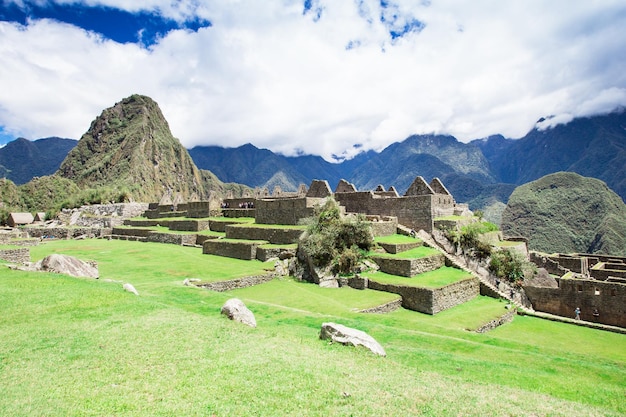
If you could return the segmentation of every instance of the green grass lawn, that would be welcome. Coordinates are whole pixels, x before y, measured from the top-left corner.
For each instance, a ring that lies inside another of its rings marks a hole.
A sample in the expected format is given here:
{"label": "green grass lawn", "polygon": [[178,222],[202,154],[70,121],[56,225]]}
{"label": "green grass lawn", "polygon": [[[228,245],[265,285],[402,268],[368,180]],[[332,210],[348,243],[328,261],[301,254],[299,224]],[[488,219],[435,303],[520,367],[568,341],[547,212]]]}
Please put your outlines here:
{"label": "green grass lawn", "polygon": [[[184,278],[221,279],[257,274],[268,266],[264,263],[202,255],[200,249],[127,241],[86,240],[50,242],[30,249],[34,261],[53,251],[99,261],[101,280],[80,279],[43,273],[12,271],[0,264],[0,416],[304,416],[524,416],[617,416],[626,415],[626,336],[523,316],[515,317],[514,321],[484,335],[469,331],[507,311],[503,302],[483,296],[433,316],[401,309],[389,314],[363,314],[356,311],[391,300],[395,295],[368,290],[324,289],[284,277],[256,287],[220,293],[181,285]],[[364,349],[331,344],[317,338],[322,322],[337,322],[369,332],[386,349],[387,357],[377,357]],[[225,301],[234,296],[241,298],[257,317],[257,329],[229,321],[218,312]],[[138,297],[122,290],[121,284],[104,279],[131,282],[140,293]]]}
{"label": "green grass lawn", "polygon": [[420,274],[413,277],[404,277],[393,275],[378,271],[374,272],[367,272],[359,275],[381,283],[397,285],[402,285],[425,288],[438,288],[466,279],[471,278],[471,275],[464,271],[454,268],[445,266],[436,270]]}

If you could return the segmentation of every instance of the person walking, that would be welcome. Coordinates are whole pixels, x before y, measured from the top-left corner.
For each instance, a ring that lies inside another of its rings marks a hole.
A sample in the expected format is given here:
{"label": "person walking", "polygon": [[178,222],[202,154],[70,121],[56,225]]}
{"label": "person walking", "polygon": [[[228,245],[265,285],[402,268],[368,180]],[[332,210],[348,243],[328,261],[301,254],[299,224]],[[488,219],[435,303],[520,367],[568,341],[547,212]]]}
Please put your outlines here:
{"label": "person walking", "polygon": [[575,312],[575,320],[580,320],[580,313],[581,311],[579,307],[576,307]]}

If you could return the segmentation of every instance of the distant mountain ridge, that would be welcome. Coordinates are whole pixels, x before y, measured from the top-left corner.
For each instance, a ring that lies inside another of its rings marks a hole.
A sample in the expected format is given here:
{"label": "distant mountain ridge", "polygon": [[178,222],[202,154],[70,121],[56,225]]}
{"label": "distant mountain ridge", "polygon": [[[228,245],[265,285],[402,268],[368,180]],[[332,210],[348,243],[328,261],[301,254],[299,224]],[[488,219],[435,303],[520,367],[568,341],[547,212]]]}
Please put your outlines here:
{"label": "distant mountain ridge", "polygon": [[0,176],[9,179],[18,185],[25,184],[34,177],[49,175],[55,172],[69,152],[77,145],[78,141],[72,139],[68,139],[55,137],[50,137],[31,141],[24,138],[19,138],[9,143],[0,149]]}
{"label": "distant mountain ridge", "polygon": [[[387,188],[392,185],[402,194],[417,174],[426,178],[439,177],[459,202],[469,202],[472,209],[484,208],[495,202],[506,202],[510,194],[516,186],[558,171],[570,171],[602,180],[626,202],[626,111],[620,109],[609,114],[575,119],[568,123],[541,130],[536,128],[520,139],[506,139],[501,134],[463,144],[450,135],[413,135],[400,142],[393,143],[380,152],[369,151],[359,154],[354,158],[340,163],[331,163],[318,156],[308,155],[288,157],[248,144],[235,148],[227,148],[216,146],[199,146],[189,149],[189,154],[198,168],[210,171],[223,181],[272,190],[278,185],[284,191],[295,191],[300,184],[310,184],[313,179],[326,179],[333,189],[341,178],[353,182],[359,190],[374,189],[380,184]],[[31,163],[27,162],[21,165],[27,172]],[[8,148],[14,147],[12,141],[0,153]],[[38,176],[53,173],[39,171]],[[10,172],[4,174],[11,180]],[[28,175],[22,175],[22,183]]]}

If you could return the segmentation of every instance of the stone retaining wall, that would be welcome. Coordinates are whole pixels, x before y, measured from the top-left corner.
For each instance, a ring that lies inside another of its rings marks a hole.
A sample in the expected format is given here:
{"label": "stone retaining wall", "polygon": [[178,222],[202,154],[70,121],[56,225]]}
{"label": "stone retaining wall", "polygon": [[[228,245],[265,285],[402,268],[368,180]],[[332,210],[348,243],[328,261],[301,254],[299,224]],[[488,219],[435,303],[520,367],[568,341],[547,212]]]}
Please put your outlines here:
{"label": "stone retaining wall", "polygon": [[228,291],[240,288],[244,288],[268,282],[275,278],[275,274],[271,272],[271,274],[255,276],[246,277],[238,279],[208,283],[200,283],[194,284],[198,287],[208,289],[213,291],[222,292]]}
{"label": "stone retaining wall", "polygon": [[225,227],[226,237],[230,239],[264,240],[269,242],[272,244],[288,244],[297,243],[304,230],[300,229],[274,228],[257,227],[241,225],[229,225]]}
{"label": "stone retaining wall", "polygon": [[392,301],[383,305],[367,309],[359,310],[359,313],[367,313],[382,314],[392,312],[396,310],[402,306],[402,298]]}
{"label": "stone retaining wall", "polygon": [[208,240],[203,243],[203,254],[211,254],[220,256],[246,260],[251,260],[256,259],[257,253],[257,247],[270,243],[266,241],[260,241],[252,242],[218,239],[216,240]]}
{"label": "stone retaining wall", "polygon": [[387,217],[385,220],[369,221],[370,226],[374,237],[387,236],[393,235],[396,233],[398,221],[395,217],[391,218]]}
{"label": "stone retaining wall", "polygon": [[368,283],[368,288],[398,294],[402,297],[402,306],[408,309],[432,315],[444,310],[466,302],[476,297],[479,293],[479,281],[475,278],[470,278],[438,289],[432,289],[380,283],[370,279]]}
{"label": "stone retaining wall", "polygon": [[378,243],[386,252],[390,253],[395,254],[409,250],[423,245],[423,242],[416,240],[415,242],[395,244],[393,243]]}
{"label": "stone retaining wall", "polygon": [[13,263],[20,263],[24,264],[25,263],[30,262],[30,249],[26,247],[10,249],[0,249],[0,259]]}
{"label": "stone retaining wall", "polygon": [[147,234],[146,241],[150,242],[171,244],[182,245],[187,245],[191,246],[196,245],[196,241],[197,235],[193,234],[179,234],[159,232],[153,232]]}
{"label": "stone retaining wall", "polygon": [[255,217],[255,209],[253,208],[244,209],[244,208],[226,208],[222,209],[222,213],[225,218],[234,218]]}
{"label": "stone retaining wall", "polygon": [[209,220],[209,229],[212,231],[224,233],[226,228],[226,226],[233,224],[240,224],[242,223],[236,221],[222,220]]}
{"label": "stone retaining wall", "polygon": [[42,238],[71,239],[84,236],[88,238],[96,238],[110,236],[111,234],[111,229],[75,227],[56,227],[52,228],[44,227],[29,227],[23,229],[30,236],[28,237]]}
{"label": "stone retaining wall", "polygon": [[412,277],[421,273],[432,271],[444,266],[445,262],[445,256],[442,254],[435,254],[427,257],[411,259],[403,259],[377,256],[373,256],[371,259],[379,266],[381,271],[389,274],[407,277]]}
{"label": "stone retaining wall", "polygon": [[112,231],[112,235],[123,236],[134,236],[138,237],[147,238],[149,234],[155,231],[148,229],[132,228],[128,228],[116,227]]}
{"label": "stone retaining wall", "polygon": [[471,300],[480,294],[480,281],[476,278],[473,277],[444,287],[433,290],[433,314],[453,307]]}
{"label": "stone retaining wall", "polygon": [[158,226],[169,227],[171,220],[153,219],[127,219],[122,223],[126,226],[137,227],[151,227]]}
{"label": "stone retaining wall", "polygon": [[291,248],[269,247],[264,247],[262,246],[257,248],[257,252],[256,257],[259,260],[264,262],[270,259],[279,258],[281,254],[290,253],[290,257],[295,256],[296,248]]}
{"label": "stone retaining wall", "polygon": [[171,220],[168,226],[170,230],[177,231],[201,231],[209,229],[209,220]]}
{"label": "stone retaining wall", "polygon": [[489,322],[482,326],[475,330],[478,333],[485,333],[494,329],[504,324],[511,322],[517,313],[518,312],[514,309],[513,309],[502,316]]}

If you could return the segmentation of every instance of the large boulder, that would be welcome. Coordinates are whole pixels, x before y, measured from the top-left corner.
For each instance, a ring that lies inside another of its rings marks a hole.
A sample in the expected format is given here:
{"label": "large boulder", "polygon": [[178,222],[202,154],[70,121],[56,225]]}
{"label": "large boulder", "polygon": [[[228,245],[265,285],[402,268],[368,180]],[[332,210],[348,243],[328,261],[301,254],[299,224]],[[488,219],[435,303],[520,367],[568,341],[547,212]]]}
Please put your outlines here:
{"label": "large boulder", "polygon": [[386,353],[382,346],[374,339],[366,333],[362,331],[339,324],[333,323],[323,323],[320,332],[320,339],[324,340],[328,340],[346,345],[359,346],[364,346],[374,353],[381,356],[386,356]]}
{"label": "large boulder", "polygon": [[251,327],[256,327],[256,322],[254,314],[248,309],[242,301],[236,298],[228,300],[221,309],[221,314],[226,315],[229,319],[240,322],[247,325]]}
{"label": "large boulder", "polygon": [[35,264],[35,269],[48,272],[53,272],[67,275],[75,277],[99,278],[98,268],[90,263],[85,262],[77,258],[71,256],[59,254],[51,254]]}

